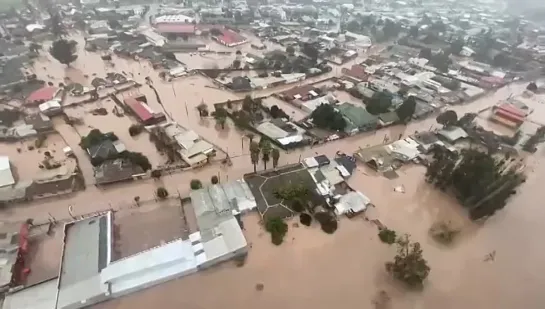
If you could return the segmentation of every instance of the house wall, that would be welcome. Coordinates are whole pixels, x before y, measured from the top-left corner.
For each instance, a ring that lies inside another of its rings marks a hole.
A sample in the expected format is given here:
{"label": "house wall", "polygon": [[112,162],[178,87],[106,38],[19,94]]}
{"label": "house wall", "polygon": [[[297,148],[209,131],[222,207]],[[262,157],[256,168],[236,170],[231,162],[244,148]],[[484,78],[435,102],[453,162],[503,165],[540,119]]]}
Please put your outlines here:
{"label": "house wall", "polygon": [[199,270],[203,270],[211,267],[229,260],[233,259],[237,257],[246,255],[248,253],[248,249],[249,248],[245,247],[221,256],[217,258],[209,260],[199,265],[198,268]]}

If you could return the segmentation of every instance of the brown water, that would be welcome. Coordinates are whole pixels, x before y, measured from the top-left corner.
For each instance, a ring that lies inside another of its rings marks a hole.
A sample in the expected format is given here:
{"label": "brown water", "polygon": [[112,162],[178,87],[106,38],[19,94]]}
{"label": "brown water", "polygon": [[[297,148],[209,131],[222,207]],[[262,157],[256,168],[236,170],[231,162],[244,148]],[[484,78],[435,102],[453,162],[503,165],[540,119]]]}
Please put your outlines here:
{"label": "brown water", "polygon": [[[372,302],[384,289],[391,298],[391,308],[542,308],[545,300],[542,290],[545,280],[540,266],[545,257],[545,248],[540,241],[545,230],[545,211],[540,202],[541,184],[545,182],[545,166],[538,161],[544,152],[540,149],[529,162],[528,180],[506,208],[481,225],[470,222],[455,202],[429,186],[422,180],[423,167],[405,167],[397,180],[387,180],[361,166],[350,180],[351,185],[371,198],[376,207],[367,212],[371,219],[377,218],[386,225],[402,233],[410,233],[413,239],[421,242],[432,270],[423,292],[408,292],[386,276],[383,264],[394,255],[393,249],[381,244],[376,238],[376,228],[362,218],[342,220],[339,230],[333,235],[325,235],[316,228],[291,227],[284,245],[274,248],[258,223],[258,215],[246,216],[246,235],[251,246],[249,258],[245,266],[240,269],[228,264],[99,306],[111,308],[254,308],[375,308]],[[142,200],[152,198],[155,186],[164,185],[171,192],[188,193],[190,179],[198,178],[205,182],[213,175],[219,175],[222,181],[233,180],[252,170],[246,142],[241,133],[230,124],[228,130],[218,131],[212,122],[200,120],[194,107],[203,101],[210,106],[214,103],[242,96],[215,89],[207,79],[195,76],[181,79],[172,84],[160,82],[149,64],[118,60],[115,67],[133,73],[139,82],[149,75],[160,92],[164,106],[172,118],[228,151],[233,157],[233,166],[228,168],[217,165],[164,177],[160,183],[150,180],[118,185],[101,190],[91,186],[84,192],[62,199],[53,199],[11,208],[1,214],[3,220],[16,221],[31,217],[38,221],[46,219],[49,213],[60,219],[68,217],[67,207],[72,204],[75,215],[106,208],[132,207],[132,196],[140,196]],[[398,126],[330,143],[315,148],[281,154],[280,164],[293,163],[302,158],[318,154],[334,155],[337,150],[351,153],[358,148],[380,143],[386,133],[393,138],[438,126],[433,118],[403,126]],[[68,69],[54,61],[36,64],[37,75],[46,76],[41,66],[48,66],[47,73],[57,78],[83,76],[82,72],[103,74],[111,68],[103,66],[98,55],[82,53],[72,69]],[[451,221],[463,230],[455,244],[449,247],[439,246],[428,237],[429,226],[439,220]],[[471,104],[455,107],[459,114],[486,108],[512,93],[522,91],[524,84],[502,89]],[[532,118],[545,119],[545,113],[537,106]],[[405,193],[393,192],[396,185],[404,185]],[[153,94],[145,85],[140,91],[153,98]],[[495,260],[484,262],[485,257],[495,251]],[[260,292],[254,288],[258,282],[266,287]],[[271,89],[253,93],[259,95],[275,91]],[[151,107],[159,110],[158,104],[151,99]],[[119,130],[126,130],[126,124],[120,124]],[[115,123],[107,123],[108,127],[114,129]]]}

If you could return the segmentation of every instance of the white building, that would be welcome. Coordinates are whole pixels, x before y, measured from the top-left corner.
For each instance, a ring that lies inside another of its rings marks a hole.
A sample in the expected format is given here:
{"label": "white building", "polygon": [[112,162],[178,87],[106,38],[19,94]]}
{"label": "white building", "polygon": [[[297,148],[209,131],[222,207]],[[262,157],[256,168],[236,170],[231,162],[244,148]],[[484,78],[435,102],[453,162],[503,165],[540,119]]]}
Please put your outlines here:
{"label": "white building", "polygon": [[247,243],[236,215],[252,210],[256,207],[256,202],[248,186],[243,180],[239,180],[194,191],[190,195],[196,219],[198,231],[189,234],[187,239],[180,238],[116,260],[116,233],[115,215],[110,211],[65,224],[64,230],[64,240],[58,278],[41,283],[28,288],[8,293],[5,298],[3,309],[75,309],[89,307],[101,302],[145,289],[167,281],[188,275],[235,257],[247,254]]}
{"label": "white building", "polygon": [[5,156],[0,156],[0,187],[4,187],[13,185],[15,182],[11,169],[10,160],[9,162],[9,157]]}
{"label": "white building", "polygon": [[145,36],[148,41],[149,42],[155,46],[163,46],[167,41],[167,39],[161,35],[154,31],[150,29],[146,29],[141,32],[141,34]]}

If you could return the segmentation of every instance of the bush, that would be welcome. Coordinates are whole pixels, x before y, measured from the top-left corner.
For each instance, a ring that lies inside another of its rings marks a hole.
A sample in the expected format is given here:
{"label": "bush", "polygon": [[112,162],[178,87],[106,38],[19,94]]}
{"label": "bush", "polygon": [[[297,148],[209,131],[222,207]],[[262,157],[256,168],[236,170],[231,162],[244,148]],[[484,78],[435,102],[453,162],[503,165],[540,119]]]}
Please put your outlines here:
{"label": "bush", "polygon": [[338,222],[333,218],[329,221],[325,222],[321,224],[321,228],[324,232],[328,234],[332,234],[337,230],[338,226]]}
{"label": "bush", "polygon": [[165,199],[169,196],[169,192],[163,187],[159,187],[156,191],[156,193],[157,197],[161,199]]}
{"label": "bush", "polygon": [[385,228],[379,231],[378,235],[381,241],[390,245],[396,242],[396,232],[392,230]]}
{"label": "bush", "polygon": [[215,175],[211,177],[211,183],[213,184],[217,184],[219,183],[219,179],[218,176]]}
{"label": "bush", "polygon": [[288,226],[282,219],[278,218],[274,218],[268,220],[265,225],[266,230],[271,234],[271,239],[272,243],[276,245],[280,245],[283,241],[284,237],[286,234],[288,230]]}
{"label": "bush", "polygon": [[312,221],[312,216],[306,213],[301,213],[300,216],[300,223],[306,226],[310,226]]}
{"label": "bush", "polygon": [[419,242],[411,243],[407,234],[403,237],[401,237],[396,241],[398,248],[397,254],[392,262],[387,262],[385,265],[387,271],[397,279],[412,287],[422,287],[424,281],[427,277],[429,275],[430,269],[427,262],[423,257],[423,252]]}
{"label": "bush", "polygon": [[193,179],[192,181],[191,179],[190,186],[192,190],[197,190],[202,188],[203,186],[202,187],[202,183],[201,181],[197,179]]}
{"label": "bush", "polygon": [[119,156],[127,159],[132,163],[139,166],[145,171],[147,171],[151,169],[151,164],[146,156],[141,153],[137,152],[132,152],[126,151],[122,153]]}
{"label": "bush", "polygon": [[297,213],[303,212],[305,208],[304,207],[303,202],[299,199],[295,199],[291,204],[291,209],[295,212],[299,212]]}
{"label": "bush", "polygon": [[162,176],[162,171],[160,170],[153,170],[151,173],[151,177],[158,179]]}
{"label": "bush", "polygon": [[430,229],[429,231],[433,239],[443,244],[448,244],[452,243],[452,242],[459,232],[460,231],[452,227],[450,223],[444,222],[438,222],[434,224],[433,224]]}
{"label": "bush", "polygon": [[129,134],[131,137],[134,136],[139,135],[143,130],[143,126],[138,124],[134,124],[129,127]]}

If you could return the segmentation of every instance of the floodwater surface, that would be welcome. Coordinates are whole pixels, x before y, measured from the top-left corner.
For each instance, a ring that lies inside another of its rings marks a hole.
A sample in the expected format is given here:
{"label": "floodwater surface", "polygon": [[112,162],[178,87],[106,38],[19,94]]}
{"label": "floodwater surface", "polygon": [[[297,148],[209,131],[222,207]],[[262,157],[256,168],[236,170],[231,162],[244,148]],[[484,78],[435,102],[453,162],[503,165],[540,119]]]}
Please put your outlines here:
{"label": "floodwater surface", "polygon": [[[542,308],[545,303],[545,277],[540,266],[545,258],[545,247],[541,242],[545,229],[545,209],[541,203],[541,184],[545,183],[545,165],[540,161],[544,153],[540,150],[528,160],[528,180],[504,209],[485,222],[478,224],[469,221],[458,203],[423,182],[423,167],[404,167],[398,179],[388,180],[361,166],[349,181],[351,186],[369,196],[375,206],[366,215],[401,233],[412,234],[412,239],[422,243],[425,258],[429,261],[431,272],[422,292],[408,291],[389,278],[384,271],[384,263],[394,257],[395,249],[378,241],[376,226],[362,218],[342,219],[336,234],[326,235],[315,225],[309,228],[293,226],[292,221],[284,244],[278,247],[272,245],[267,233],[260,227],[258,214],[245,216],[246,235],[251,248],[246,265],[240,268],[227,264],[138,293],[97,306],[105,308],[238,308],[243,309],[264,308],[406,308],[425,309],[494,308],[498,309],[527,308]],[[51,199],[7,209],[0,214],[5,221],[19,221],[30,217],[38,221],[46,220],[50,214],[60,219],[67,218],[69,204],[76,215],[109,208],[133,208],[133,197],[138,196],[143,200],[152,199],[155,187],[164,186],[173,194],[188,195],[190,179],[199,179],[206,184],[212,175],[218,175],[222,181],[234,180],[253,170],[248,153],[248,142],[231,123],[226,131],[216,129],[213,120],[200,119],[195,107],[203,101],[213,111],[212,104],[245,96],[221,90],[203,76],[190,76],[171,83],[162,82],[147,63],[116,59],[114,68],[104,65],[99,55],[83,52],[69,70],[46,55],[35,65],[35,72],[44,79],[49,74],[57,83],[66,77],[83,82],[89,81],[84,75],[103,76],[107,71],[122,70],[132,73],[137,81],[143,83],[146,76],[151,76],[168,116],[229,152],[233,159],[233,166],[227,167],[216,164],[192,171],[165,176],[160,181],[146,180],[99,189],[89,185],[86,191],[61,199]],[[334,155],[338,150],[350,154],[360,147],[382,143],[386,134],[393,139],[438,127],[433,118],[402,126],[396,126],[315,147],[281,154],[280,165],[298,162],[302,158],[319,154]],[[510,95],[522,92],[526,85],[514,85],[499,90],[472,103],[454,107],[459,114],[485,109]],[[436,221],[449,221],[462,231],[452,246],[441,246],[429,238],[428,229]],[[152,109],[161,109],[152,92],[145,84],[139,91],[148,95]],[[375,304],[383,291],[390,297],[389,307]],[[539,106],[534,106],[533,118],[545,119],[545,114]],[[394,187],[403,185],[405,193],[394,192]],[[257,292],[255,284],[263,284],[264,289]],[[253,95],[277,91],[268,89]]]}

